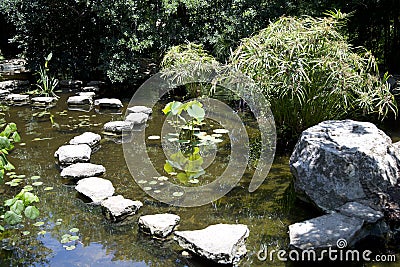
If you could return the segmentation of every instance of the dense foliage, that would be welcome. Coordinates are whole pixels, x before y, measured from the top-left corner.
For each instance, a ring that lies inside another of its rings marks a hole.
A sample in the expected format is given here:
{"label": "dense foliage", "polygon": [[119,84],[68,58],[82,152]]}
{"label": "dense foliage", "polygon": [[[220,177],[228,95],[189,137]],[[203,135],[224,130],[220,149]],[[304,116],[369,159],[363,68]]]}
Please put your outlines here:
{"label": "dense foliage", "polygon": [[[280,138],[287,140],[295,140],[303,130],[322,121],[330,119],[341,119],[346,117],[357,118],[384,118],[390,113],[397,113],[396,103],[388,85],[385,80],[380,79],[377,65],[372,54],[363,48],[354,48],[348,43],[342,33],[345,14],[337,12],[328,17],[322,18],[302,17],[304,18],[286,17],[281,18],[250,38],[244,38],[239,46],[232,52],[228,65],[232,68],[240,70],[257,82],[265,96],[269,101],[278,127]],[[187,64],[201,62],[209,64],[215,60],[199,46],[189,44],[172,48],[165,56],[163,62],[164,72],[177,79],[184,79],[186,72],[195,73],[201,66],[184,71]]]}

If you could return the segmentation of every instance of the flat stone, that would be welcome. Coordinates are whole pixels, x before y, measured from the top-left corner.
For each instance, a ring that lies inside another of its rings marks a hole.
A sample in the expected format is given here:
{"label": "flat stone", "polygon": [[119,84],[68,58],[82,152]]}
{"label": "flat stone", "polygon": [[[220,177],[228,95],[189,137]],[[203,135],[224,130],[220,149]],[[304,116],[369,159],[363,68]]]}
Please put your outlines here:
{"label": "flat stone", "polygon": [[89,162],[90,160],[92,150],[89,146],[85,144],[80,144],[82,145],[64,145],[58,148],[54,155],[58,160],[61,165],[70,165],[75,163],[84,162]]}
{"label": "flat stone", "polygon": [[85,86],[87,87],[83,87],[81,90],[85,92],[97,92],[101,89],[97,86]]}
{"label": "flat stone", "polygon": [[69,105],[89,105],[93,104],[93,100],[92,97],[84,96],[80,96],[80,95],[78,96],[72,96],[68,98],[67,103]]}
{"label": "flat stone", "polygon": [[363,220],[366,222],[370,223],[374,223],[383,218],[385,216],[382,212],[375,210],[370,207],[357,202],[349,202],[344,205],[338,208],[337,211],[342,214],[351,217],[355,217]]}
{"label": "flat stone", "polygon": [[25,102],[29,101],[29,95],[19,94],[9,94],[9,95],[5,97],[5,100],[16,102]]}
{"label": "flat stone", "polygon": [[122,102],[118,99],[114,98],[101,98],[103,99],[98,99],[94,101],[95,106],[99,106],[101,108],[119,108],[123,107],[123,106]]}
{"label": "flat stone", "polygon": [[0,98],[3,98],[10,94],[10,90],[6,89],[0,89]]}
{"label": "flat stone", "polygon": [[313,250],[325,249],[329,247],[336,247],[338,240],[343,239],[347,241],[347,246],[353,245],[362,238],[358,234],[363,225],[363,220],[358,218],[350,217],[337,213],[333,213],[290,225],[289,230],[290,246],[302,250],[314,249]]}
{"label": "flat stone", "polygon": [[160,238],[164,238],[172,233],[175,228],[180,222],[180,216],[173,214],[156,214],[150,215],[141,216],[138,221],[139,227],[142,231],[156,237]]}
{"label": "flat stone", "polygon": [[75,88],[79,87],[83,85],[83,82],[79,80],[73,80],[69,79],[71,80],[61,80],[59,84],[60,84],[61,87],[64,87]]}
{"label": "flat stone", "polygon": [[131,113],[126,116],[125,121],[128,121],[133,123],[133,125],[140,125],[144,123],[148,120],[149,116],[147,114],[143,113]]}
{"label": "flat stone", "polygon": [[104,82],[100,81],[89,81],[87,84],[88,87],[93,86],[98,86],[102,84],[104,84]]}
{"label": "flat stone", "polygon": [[10,89],[10,90],[23,86],[27,86],[29,85],[29,81],[23,80],[7,80],[9,81],[4,81],[0,82],[0,89]]}
{"label": "flat stone", "polygon": [[96,94],[95,92],[78,92],[77,95],[79,96],[83,96],[93,98],[97,95]]}
{"label": "flat stone", "polygon": [[70,140],[69,144],[74,145],[82,144],[86,144],[90,146],[90,147],[94,147],[100,143],[101,137],[99,134],[97,134],[90,132],[86,132],[78,136],[76,136],[72,139]]}
{"label": "flat stone", "polygon": [[103,213],[107,219],[113,222],[120,222],[124,220],[128,217],[136,214],[139,209],[143,206],[143,203],[139,201],[135,201],[127,199],[120,195],[114,196],[109,197],[101,202],[102,209]]}
{"label": "flat stone", "polygon": [[133,113],[144,113],[148,115],[150,115],[152,113],[152,109],[144,106],[135,106],[127,108],[127,112],[128,114]]}
{"label": "flat stone", "polygon": [[79,179],[91,177],[100,176],[104,174],[106,170],[103,165],[98,165],[90,163],[75,163],[63,169],[61,173],[61,177],[66,178]]}
{"label": "flat stone", "polygon": [[245,242],[249,234],[249,230],[246,225],[236,224],[218,224],[209,226],[205,229],[192,231],[176,231],[174,234],[174,240],[176,240],[182,248],[186,249],[200,256],[221,264],[237,264],[241,258],[245,256],[247,252]]}
{"label": "flat stone", "polygon": [[93,202],[93,204],[97,204],[98,205],[105,199],[112,196],[114,194],[115,190],[111,182],[108,180],[102,178],[94,177],[89,177],[78,181],[76,186],[75,189],[80,193],[90,198]]}
{"label": "flat stone", "polygon": [[49,105],[54,103],[58,100],[57,99],[56,97],[35,97],[30,100],[34,103],[32,104],[39,105]]}
{"label": "flat stone", "polygon": [[131,131],[133,127],[133,123],[132,122],[124,121],[110,121],[112,122],[108,122],[103,125],[103,129],[108,132],[118,133],[122,133],[122,131]]}

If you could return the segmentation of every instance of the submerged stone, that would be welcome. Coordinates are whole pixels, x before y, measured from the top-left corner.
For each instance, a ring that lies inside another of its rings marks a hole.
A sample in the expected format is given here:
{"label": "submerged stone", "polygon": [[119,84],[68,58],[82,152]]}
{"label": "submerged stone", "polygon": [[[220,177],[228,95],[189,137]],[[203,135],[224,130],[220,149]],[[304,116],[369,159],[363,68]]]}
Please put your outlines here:
{"label": "submerged stone", "polygon": [[218,224],[209,226],[205,229],[192,231],[176,231],[174,234],[174,238],[182,248],[186,249],[200,256],[221,264],[235,264],[239,262],[241,258],[245,256],[247,252],[245,242],[249,234],[249,230],[246,225],[238,224]]}
{"label": "submerged stone", "polygon": [[109,197],[101,202],[102,209],[103,213],[107,219],[113,222],[120,222],[124,220],[128,217],[136,214],[139,209],[143,206],[143,203],[139,201],[135,201],[127,199],[120,195],[114,196]]}
{"label": "submerged stone", "polygon": [[101,139],[101,135],[90,132],[86,132],[82,134],[78,136],[77,136],[70,140],[69,144],[74,145],[82,144],[86,144],[93,148],[95,146],[99,144]]}
{"label": "submerged stone", "polygon": [[58,160],[61,165],[70,165],[74,163],[84,162],[88,162],[90,161],[91,153],[91,149],[88,145],[84,144],[80,144],[82,145],[64,145],[58,148],[54,155]]}
{"label": "submerged stone", "polygon": [[142,231],[156,237],[160,238],[164,238],[171,234],[180,221],[180,216],[173,214],[155,214],[153,215],[149,215],[141,216],[138,221],[139,227]]}
{"label": "submerged stone", "polygon": [[10,94],[5,97],[5,100],[9,101],[18,102],[28,102],[29,100],[29,95],[19,94]]}
{"label": "submerged stone", "polygon": [[75,163],[63,169],[61,173],[61,177],[66,178],[79,179],[91,177],[100,176],[104,174],[106,170],[103,165],[98,165],[90,163]]}
{"label": "submerged stone", "polygon": [[102,178],[94,177],[89,177],[78,181],[76,186],[75,189],[80,193],[90,198],[93,202],[93,204],[97,204],[97,205],[101,203],[101,201],[113,195],[115,190],[111,182],[108,180]]}
{"label": "submerged stone", "polygon": [[40,106],[45,106],[53,104],[57,101],[57,98],[55,97],[35,97],[30,100],[33,102],[33,105]]}

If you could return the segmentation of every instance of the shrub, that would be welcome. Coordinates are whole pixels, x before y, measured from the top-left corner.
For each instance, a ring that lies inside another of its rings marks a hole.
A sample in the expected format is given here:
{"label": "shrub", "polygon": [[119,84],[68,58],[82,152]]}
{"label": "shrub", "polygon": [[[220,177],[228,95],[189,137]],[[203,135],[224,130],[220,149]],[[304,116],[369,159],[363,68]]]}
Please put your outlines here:
{"label": "shrub", "polygon": [[262,89],[264,94],[268,99],[278,127],[289,138],[296,137],[303,130],[324,120],[333,119],[340,119],[346,117],[359,118],[370,114],[382,119],[390,112],[396,113],[397,109],[393,95],[389,91],[389,85],[380,80],[378,70],[375,59],[371,53],[360,47],[354,48],[346,42],[346,38],[340,33],[339,28],[342,22],[335,16],[325,18],[297,17],[282,17],[252,37],[243,39],[240,45],[232,54],[230,60],[231,64],[256,81]]}

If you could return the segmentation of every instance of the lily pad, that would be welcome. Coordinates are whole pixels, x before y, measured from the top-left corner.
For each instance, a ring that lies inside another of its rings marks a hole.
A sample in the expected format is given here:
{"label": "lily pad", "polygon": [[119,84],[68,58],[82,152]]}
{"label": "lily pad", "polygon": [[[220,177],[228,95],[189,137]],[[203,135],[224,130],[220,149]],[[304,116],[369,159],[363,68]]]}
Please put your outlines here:
{"label": "lily pad", "polygon": [[198,184],[199,182],[199,180],[197,179],[191,179],[187,182],[194,184]]}
{"label": "lily pad", "polygon": [[29,192],[30,191],[34,190],[32,189],[34,188],[30,185],[26,185],[25,187],[24,185],[24,190]]}
{"label": "lily pad", "polygon": [[45,191],[49,191],[53,190],[53,187],[48,187],[44,188]]}
{"label": "lily pad", "polygon": [[31,176],[31,178],[29,179],[33,180],[37,180],[41,178],[40,176]]}
{"label": "lily pad", "polygon": [[65,249],[68,251],[74,250],[76,247],[75,245],[70,245],[72,246],[65,246]]}
{"label": "lily pad", "polygon": [[143,190],[148,191],[152,189],[151,187],[144,187]]}
{"label": "lily pad", "polygon": [[229,131],[225,129],[214,129],[213,132],[217,134],[225,134],[229,133]]}
{"label": "lily pad", "polygon": [[45,223],[41,221],[34,223],[33,225],[37,227],[43,226]]}
{"label": "lily pad", "polygon": [[35,182],[31,184],[34,186],[39,186],[43,185],[43,182]]}
{"label": "lily pad", "polygon": [[152,135],[154,136],[150,136],[149,135],[148,140],[159,140],[160,138],[160,136]]}
{"label": "lily pad", "polygon": [[139,180],[138,183],[140,184],[144,184],[148,182],[145,180]]}
{"label": "lily pad", "polygon": [[79,232],[79,229],[77,228],[73,228],[69,230],[71,233],[75,233]]}
{"label": "lily pad", "polygon": [[24,231],[21,233],[25,236],[30,234],[30,231]]}
{"label": "lily pad", "polygon": [[174,192],[172,195],[175,197],[180,197],[184,195],[184,193],[182,192]]}

